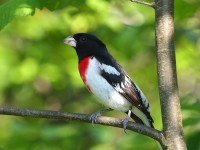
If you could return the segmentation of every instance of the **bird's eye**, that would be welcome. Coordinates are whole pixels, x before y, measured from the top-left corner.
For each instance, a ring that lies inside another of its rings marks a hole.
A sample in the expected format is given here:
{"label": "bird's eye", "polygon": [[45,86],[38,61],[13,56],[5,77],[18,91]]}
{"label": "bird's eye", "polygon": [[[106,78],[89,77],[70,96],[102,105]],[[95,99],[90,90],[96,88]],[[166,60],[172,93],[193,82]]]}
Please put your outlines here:
{"label": "bird's eye", "polygon": [[83,37],[80,38],[81,43],[82,42],[86,42],[87,40],[87,38],[83,36]]}

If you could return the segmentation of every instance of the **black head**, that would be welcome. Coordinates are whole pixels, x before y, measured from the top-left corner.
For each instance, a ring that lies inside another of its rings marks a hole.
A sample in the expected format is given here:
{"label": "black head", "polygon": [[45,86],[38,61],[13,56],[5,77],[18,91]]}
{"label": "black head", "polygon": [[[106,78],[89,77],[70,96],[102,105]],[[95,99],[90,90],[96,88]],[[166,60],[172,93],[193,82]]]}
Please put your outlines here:
{"label": "black head", "polygon": [[79,33],[75,34],[66,38],[65,37],[64,43],[65,43],[75,48],[76,51],[79,58],[79,61],[85,58],[85,57],[92,56],[99,56],[103,55],[108,52],[107,51],[106,47],[102,41],[101,41],[95,36],[91,34],[85,33]]}

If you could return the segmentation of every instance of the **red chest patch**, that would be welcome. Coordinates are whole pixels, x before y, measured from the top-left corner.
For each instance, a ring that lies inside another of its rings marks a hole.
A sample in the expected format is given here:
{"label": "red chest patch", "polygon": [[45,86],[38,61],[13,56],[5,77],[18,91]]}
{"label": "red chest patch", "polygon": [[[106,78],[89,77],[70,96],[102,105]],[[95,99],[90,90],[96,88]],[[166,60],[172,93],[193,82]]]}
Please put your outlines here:
{"label": "red chest patch", "polygon": [[80,61],[78,66],[80,75],[88,90],[91,92],[89,85],[87,85],[86,80],[86,74],[89,64],[90,58],[92,57],[86,57],[86,58]]}

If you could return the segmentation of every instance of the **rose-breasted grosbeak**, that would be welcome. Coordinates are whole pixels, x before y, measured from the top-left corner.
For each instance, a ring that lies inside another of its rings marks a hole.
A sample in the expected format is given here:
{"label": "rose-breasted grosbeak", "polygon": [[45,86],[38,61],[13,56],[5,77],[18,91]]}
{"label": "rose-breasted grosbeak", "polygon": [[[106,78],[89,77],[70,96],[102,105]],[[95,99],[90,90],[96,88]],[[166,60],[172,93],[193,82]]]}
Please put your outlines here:
{"label": "rose-breasted grosbeak", "polygon": [[[96,96],[100,102],[109,108],[127,113],[129,115],[123,121],[124,130],[125,129],[128,121],[129,121],[130,117],[139,123],[144,124],[150,127],[153,127],[153,120],[150,114],[150,110],[148,101],[140,89],[130,78],[123,69],[116,61],[111,55],[108,51],[104,43],[95,36],[90,34],[84,33],[78,33],[64,39],[64,43],[65,43],[75,48],[76,52],[78,56],[78,60],[79,62],[78,67],[80,75],[88,90]],[[92,122],[95,122],[97,117],[104,111],[101,111],[92,115],[91,116]]]}

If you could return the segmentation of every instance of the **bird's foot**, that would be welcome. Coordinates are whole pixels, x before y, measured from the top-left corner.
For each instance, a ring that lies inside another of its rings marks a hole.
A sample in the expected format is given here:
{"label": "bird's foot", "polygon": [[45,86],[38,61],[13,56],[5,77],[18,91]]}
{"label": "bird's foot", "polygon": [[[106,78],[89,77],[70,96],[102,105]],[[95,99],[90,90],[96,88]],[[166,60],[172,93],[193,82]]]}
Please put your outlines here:
{"label": "bird's foot", "polygon": [[92,114],[91,113],[90,120],[92,121],[92,125],[94,128],[94,123],[96,123],[96,119],[100,116],[101,116],[101,114],[105,112],[112,111],[112,109],[110,108],[102,110],[101,110]]}
{"label": "bird's foot", "polygon": [[92,121],[92,125],[94,128],[94,123],[96,123],[96,121],[97,117],[101,116],[101,113],[100,112],[96,112],[92,114],[91,113],[90,120]]}
{"label": "bird's foot", "polygon": [[130,120],[131,110],[129,110],[128,113],[127,117],[124,119],[122,121],[123,128],[125,133],[126,133],[126,128],[129,121]]}
{"label": "bird's foot", "polygon": [[123,128],[125,133],[127,133],[126,130],[127,125],[130,119],[128,116],[127,118],[123,119],[122,122]]}

